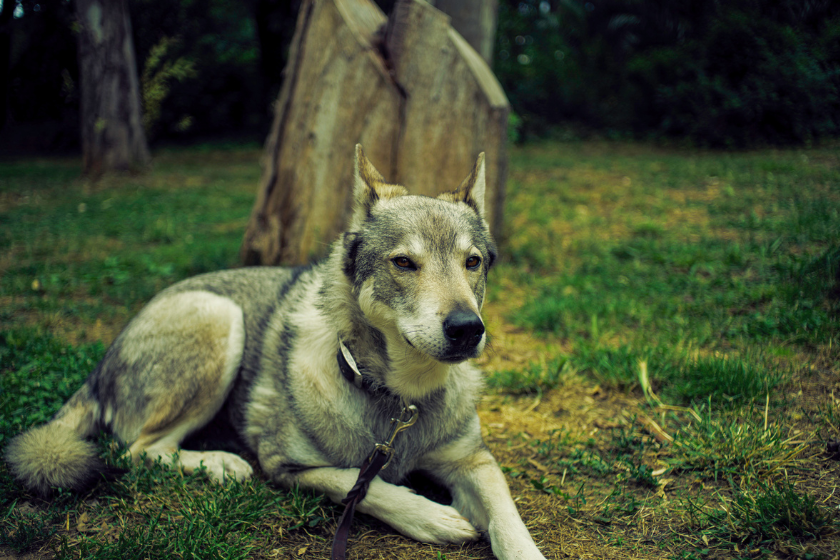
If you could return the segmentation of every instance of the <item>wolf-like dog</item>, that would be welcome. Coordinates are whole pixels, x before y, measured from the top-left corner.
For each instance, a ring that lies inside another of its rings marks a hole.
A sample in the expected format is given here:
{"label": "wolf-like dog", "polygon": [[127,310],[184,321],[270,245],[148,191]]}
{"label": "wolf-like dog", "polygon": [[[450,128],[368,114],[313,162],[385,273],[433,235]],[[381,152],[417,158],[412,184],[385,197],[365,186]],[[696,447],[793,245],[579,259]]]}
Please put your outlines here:
{"label": "wolf-like dog", "polygon": [[[466,360],[480,356],[487,339],[481,315],[487,275],[497,255],[484,215],[485,170],[483,153],[458,189],[435,198],[409,195],[404,187],[387,183],[356,145],[353,210],[350,225],[323,262],[308,267],[239,269],[206,274],[179,282],[157,295],[123,330],[81,388],[47,424],[19,435],[7,445],[6,458],[17,480],[34,491],[48,493],[52,487],[83,488],[104,468],[89,438],[104,428],[126,444],[133,460],[161,458],[188,473],[204,466],[209,476],[223,483],[227,476],[243,481],[252,475],[252,466],[238,455],[225,451],[194,451],[179,448],[183,440],[212,421],[230,424],[268,477],[282,485],[310,488],[340,502],[355,483],[360,467],[392,430],[391,422],[408,403],[420,410],[415,424],[394,439],[391,460],[371,484],[358,510],[382,520],[406,536],[428,543],[463,543],[488,534],[494,554],[501,560],[543,558],[518,513],[501,470],[483,442],[476,407],[482,383],[480,372]],[[398,484],[412,471],[423,471],[451,490],[452,506],[440,505]]]}

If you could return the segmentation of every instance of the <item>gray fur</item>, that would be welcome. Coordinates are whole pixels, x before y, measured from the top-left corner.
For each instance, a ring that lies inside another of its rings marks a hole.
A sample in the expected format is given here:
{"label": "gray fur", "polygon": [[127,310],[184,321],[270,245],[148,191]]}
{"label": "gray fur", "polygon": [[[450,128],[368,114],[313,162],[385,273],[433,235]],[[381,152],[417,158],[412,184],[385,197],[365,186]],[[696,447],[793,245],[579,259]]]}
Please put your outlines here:
{"label": "gray fur", "polygon": [[[394,459],[376,480],[359,508],[412,537],[433,542],[461,542],[477,537],[476,528],[487,533],[499,558],[542,558],[519,518],[500,471],[482,442],[475,408],[481,387],[480,372],[464,360],[478,356],[484,345],[483,325],[476,325],[484,299],[486,276],[495,258],[495,247],[483,216],[484,169],[483,153],[469,177],[454,191],[436,199],[408,195],[403,187],[387,184],[357,146],[355,185],[356,206],[349,231],[333,246],[330,257],[313,267],[241,269],[205,274],[181,282],[160,293],[127,325],[83,386],[49,424],[18,436],[7,448],[6,458],[19,482],[42,494],[55,485],[79,489],[100,467],[87,437],[104,427],[128,445],[133,458],[166,458],[187,472],[203,464],[214,479],[250,477],[252,467],[234,453],[178,450],[181,441],[213,420],[231,425],[267,475],[282,484],[308,486],[341,500],[376,443],[385,441],[405,401],[420,409],[419,421],[396,439]],[[453,490],[454,507],[438,505],[396,486],[411,470],[426,470]],[[380,390],[372,393],[358,388],[342,377],[336,359],[340,339]],[[471,337],[443,329],[447,317],[474,317]],[[38,466],[50,457],[50,469]]]}

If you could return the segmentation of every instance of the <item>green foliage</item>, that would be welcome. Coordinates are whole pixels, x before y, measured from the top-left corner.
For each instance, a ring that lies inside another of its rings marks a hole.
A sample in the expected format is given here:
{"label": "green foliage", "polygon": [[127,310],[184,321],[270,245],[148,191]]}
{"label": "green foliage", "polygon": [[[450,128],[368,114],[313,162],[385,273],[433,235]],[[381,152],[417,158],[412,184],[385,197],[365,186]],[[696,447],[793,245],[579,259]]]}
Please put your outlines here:
{"label": "green foliage", "polygon": [[704,558],[709,556],[709,545],[742,553],[745,546],[753,554],[768,555],[775,543],[785,542],[794,544],[790,550],[793,557],[811,560],[822,556],[809,551],[803,545],[835,533],[837,529],[837,517],[836,513],[810,496],[799,491],[788,480],[775,483],[758,482],[753,488],[733,488],[731,497],[726,498],[723,509],[713,506],[709,500],[687,498],[684,502],[687,516],[692,520],[693,530],[701,535],[706,547],[692,553],[685,551],[680,558]]}
{"label": "green foliage", "polygon": [[669,402],[700,403],[711,397],[717,404],[742,404],[758,400],[784,386],[792,377],[790,369],[761,354],[738,356],[727,355],[717,356],[700,355],[697,351],[677,350],[662,346],[647,345],[636,348],[629,346],[603,347],[580,340],[571,355],[556,356],[548,363],[532,363],[523,369],[494,371],[487,374],[487,386],[497,391],[511,395],[541,395],[561,384],[564,378],[576,372],[589,375],[605,386],[628,390],[639,389],[640,368],[644,367],[656,391]]}
{"label": "green foliage", "polygon": [[[169,3],[166,10],[152,0],[139,0],[127,3],[145,113],[144,124],[157,138],[182,138],[187,135],[225,134],[229,135],[260,134],[268,129],[271,113],[271,102],[276,95],[288,45],[296,19],[291,3],[262,2],[256,10],[252,3],[223,0],[187,0]],[[8,103],[1,110],[9,115],[9,125],[0,141],[0,146],[14,150],[65,150],[78,146],[80,86],[77,53],[75,4],[62,0],[19,1],[15,17],[3,29],[11,35],[10,72],[2,87],[8,89]],[[260,54],[261,46],[273,51]],[[261,67],[261,60],[270,63]]]}
{"label": "green foliage", "polygon": [[[602,480],[608,483],[611,490],[594,508],[593,517],[597,523],[609,523],[615,518],[629,519],[639,511],[647,494],[659,487],[660,483],[649,464],[651,452],[661,452],[661,447],[649,436],[640,436],[633,420],[629,423],[612,430],[611,439],[606,445],[597,443],[591,438],[576,437],[566,430],[551,430],[547,440],[533,440],[531,444],[538,459],[552,471],[562,472],[562,479],[558,482],[556,478],[543,475],[531,478],[529,482],[535,489],[563,499],[570,516],[579,517],[587,503],[584,491],[588,479]],[[520,473],[510,472],[514,476]]]}
{"label": "green foliage", "polygon": [[286,497],[285,504],[279,508],[279,511],[288,518],[289,522],[288,530],[293,530],[301,528],[313,528],[320,524],[324,519],[322,515],[323,495],[313,494],[307,490],[302,490],[296,486],[289,491]]}
{"label": "green foliage", "polygon": [[[145,62],[141,78],[141,94],[143,102],[143,124],[147,134],[152,134],[161,117],[161,106],[170,93],[170,80],[181,82],[197,76],[195,64],[192,60],[182,57],[172,60],[167,56],[172,47],[178,44],[178,39],[164,36],[150,51]],[[186,113],[178,122],[174,123],[174,129],[181,131],[186,131],[192,123],[192,117]]]}
{"label": "green foliage", "polygon": [[259,67],[260,53],[254,13],[247,3],[218,0],[191,0],[174,3],[167,10],[161,10],[158,3],[152,0],[138,0],[129,4],[139,67],[144,69],[144,102],[147,96],[154,111],[151,121],[159,137],[182,137],[186,134],[230,133],[237,130],[260,129],[269,119],[270,99],[264,99],[263,80]]}
{"label": "green foliage", "polygon": [[501,3],[494,67],[514,106],[531,132],[537,132],[548,123],[571,119],[615,134],[626,133],[688,137],[703,145],[726,146],[800,142],[840,134],[840,11],[832,2],[801,3],[790,0],[774,3],[745,0],[722,3],[697,0],[646,2],[631,0],[565,0],[555,3],[533,0]]}
{"label": "green foliage", "polygon": [[[571,123],[599,129],[609,137],[687,137],[699,144],[713,146],[743,146],[771,143],[800,143],[840,134],[840,10],[836,2],[791,0],[710,2],[703,0],[503,0],[499,5],[494,69],[512,104],[515,116],[508,134],[515,142],[548,133],[554,125]],[[129,2],[137,63],[142,75],[146,127],[158,138],[181,138],[188,135],[267,131],[272,101],[276,96],[296,19],[296,2],[232,2],[228,0],[182,0],[161,11],[153,0]],[[12,34],[8,111],[17,127],[13,148],[65,148],[78,144],[79,81],[72,3],[58,0],[30,1],[19,2],[19,15],[8,26]],[[394,1],[379,1],[387,13]]]}
{"label": "green foliage", "polygon": [[636,126],[656,128],[669,135],[688,136],[704,144],[716,146],[744,146],[760,142],[778,143],[803,142],[840,133],[840,65],[821,45],[840,32],[840,14],[812,28],[789,18],[776,19],[746,1],[717,10],[703,34],[677,45],[655,49],[650,53],[638,53],[628,64],[628,78],[640,86],[637,95],[648,107],[645,117]]}
{"label": "green foliage", "polygon": [[546,132],[546,126],[566,118],[596,124],[604,122],[599,113],[604,104],[591,102],[609,97],[615,82],[609,78],[612,65],[606,54],[604,42],[597,37],[589,42],[586,31],[587,11],[583,3],[572,0],[565,0],[557,4],[556,12],[546,8],[549,2],[528,1],[524,2],[500,2],[494,61],[494,70],[519,118],[517,140]]}
{"label": "green foliage", "polygon": [[[819,336],[830,322],[828,308],[821,313],[811,305],[794,305],[802,296],[797,290],[805,279],[799,257],[760,242],[744,247],[710,239],[702,239],[698,242],[672,245],[658,241],[636,240],[613,247],[610,252],[615,264],[608,257],[601,262],[603,269],[615,266],[623,276],[633,279],[621,288],[624,293],[635,291],[636,297],[629,300],[629,306],[641,299],[681,294],[683,301],[665,300],[660,308],[650,309],[652,322],[680,310],[695,321],[704,320],[710,327],[712,336],[747,336],[757,339],[769,336]],[[721,310],[737,308],[735,317],[722,315]],[[749,282],[742,280],[752,270],[759,274]],[[754,258],[744,258],[743,253],[751,253]]]}

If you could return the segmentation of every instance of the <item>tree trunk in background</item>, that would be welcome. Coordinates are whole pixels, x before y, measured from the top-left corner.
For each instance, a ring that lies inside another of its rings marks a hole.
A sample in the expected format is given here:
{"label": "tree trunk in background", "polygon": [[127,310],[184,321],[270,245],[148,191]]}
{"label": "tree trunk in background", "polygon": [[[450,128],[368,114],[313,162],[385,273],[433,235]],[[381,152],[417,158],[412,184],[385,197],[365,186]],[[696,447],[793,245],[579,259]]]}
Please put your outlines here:
{"label": "tree trunk in background", "polygon": [[150,159],[145,133],[142,125],[139,86],[128,11],[125,0],[76,0],[76,6],[79,29],[78,35],[81,100],[81,127],[84,174],[95,176],[114,170],[128,170],[146,165]]}
{"label": "tree trunk in background", "polygon": [[492,65],[492,60],[497,23],[498,11],[498,0],[434,0],[429,2],[450,17],[452,26],[484,59],[488,65]]}
{"label": "tree trunk in background", "polygon": [[263,176],[240,253],[244,264],[301,264],[323,255],[346,225],[352,209],[353,146],[360,141],[368,157],[389,181],[405,185],[413,194],[435,195],[458,187],[481,151],[486,152],[487,178],[486,206],[492,233],[500,234],[507,160],[506,131],[509,106],[504,93],[484,60],[448,25],[449,18],[422,0],[399,0],[389,21],[371,0],[307,0],[302,4],[271,131],[265,149]]}

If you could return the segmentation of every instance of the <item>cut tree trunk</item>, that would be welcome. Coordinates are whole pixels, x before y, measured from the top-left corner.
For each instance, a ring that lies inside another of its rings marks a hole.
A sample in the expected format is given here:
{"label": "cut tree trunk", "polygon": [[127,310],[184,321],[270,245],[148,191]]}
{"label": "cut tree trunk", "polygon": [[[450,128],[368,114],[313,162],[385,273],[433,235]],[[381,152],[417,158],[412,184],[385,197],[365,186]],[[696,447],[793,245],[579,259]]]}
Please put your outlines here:
{"label": "cut tree trunk", "polygon": [[81,127],[84,175],[96,176],[108,171],[124,171],[146,165],[150,158],[145,132],[142,126],[140,96],[129,15],[125,0],[76,0],[76,6],[79,29],[78,37],[81,99]]}
{"label": "cut tree trunk", "polygon": [[509,106],[506,97],[485,62],[449,24],[449,18],[422,0],[398,0],[389,21],[370,0],[306,0],[302,4],[271,131],[266,143],[263,175],[242,247],[242,259],[245,264],[303,264],[325,255],[329,245],[346,226],[352,207],[353,145],[361,142],[368,158],[390,181],[405,185],[412,193],[432,196],[456,188],[469,172],[479,152],[486,151],[487,173],[486,207],[492,233],[500,234],[506,172],[506,131]]}
{"label": "cut tree trunk", "polygon": [[451,18],[451,25],[484,59],[488,64],[492,63],[493,49],[497,25],[498,9],[498,0],[433,0],[432,4]]}

